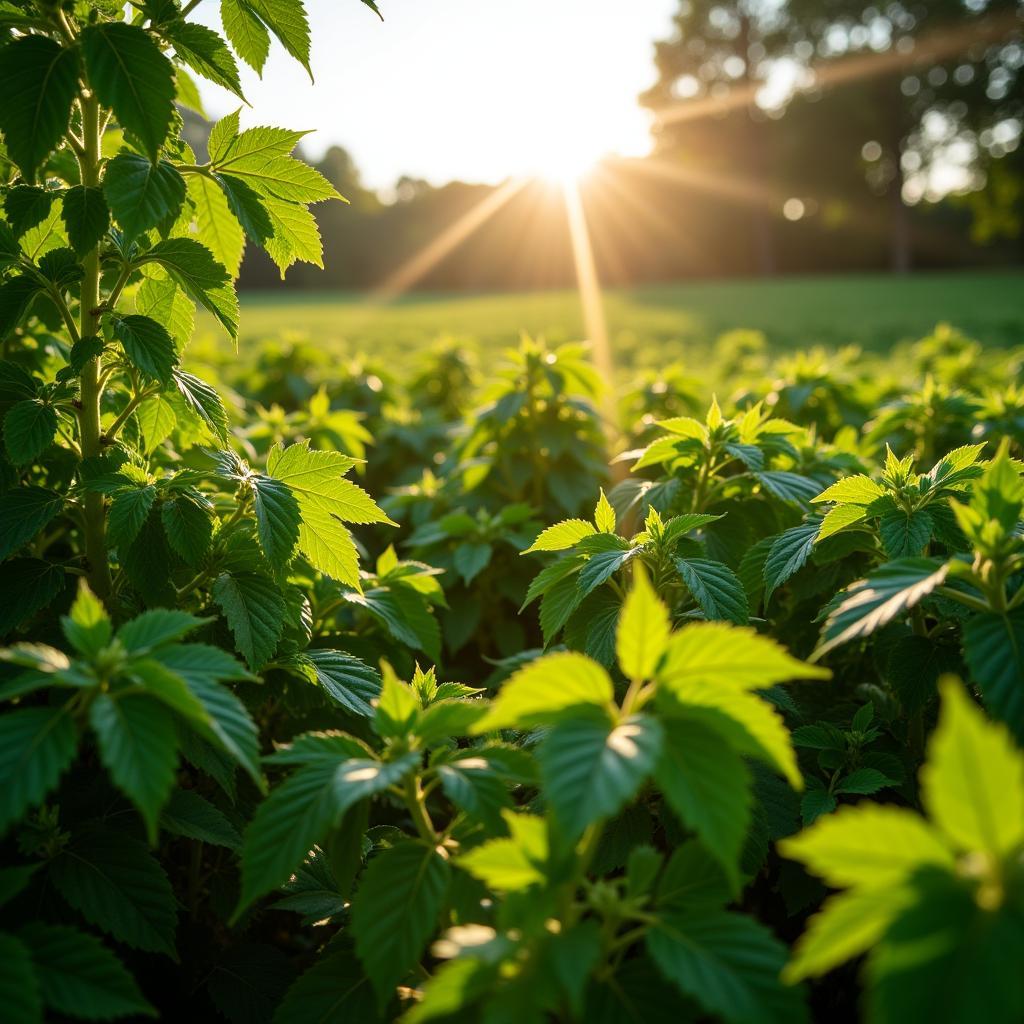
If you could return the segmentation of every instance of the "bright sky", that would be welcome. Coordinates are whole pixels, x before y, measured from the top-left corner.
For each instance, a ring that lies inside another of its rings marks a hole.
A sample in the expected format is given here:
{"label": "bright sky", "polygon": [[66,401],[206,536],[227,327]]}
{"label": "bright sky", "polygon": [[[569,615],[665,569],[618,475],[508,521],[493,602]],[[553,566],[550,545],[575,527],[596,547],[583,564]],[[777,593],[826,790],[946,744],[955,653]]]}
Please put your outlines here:
{"label": "bright sky", "polygon": [[[453,178],[490,183],[519,174],[565,175],[581,171],[605,154],[642,155],[649,149],[648,121],[635,96],[654,82],[653,41],[667,36],[677,0],[378,0],[385,22],[356,0],[308,0],[312,29],[312,67],[316,83],[275,42],[262,79],[243,66],[243,89],[254,109],[242,111],[243,126],[259,123],[317,132],[303,143],[306,155],[315,159],[333,143],[349,149],[370,188],[387,188],[403,173],[440,183]],[[200,86],[209,115],[218,117],[237,108],[238,99],[205,81]],[[197,9],[202,20],[219,29],[217,5],[208,0]]]}

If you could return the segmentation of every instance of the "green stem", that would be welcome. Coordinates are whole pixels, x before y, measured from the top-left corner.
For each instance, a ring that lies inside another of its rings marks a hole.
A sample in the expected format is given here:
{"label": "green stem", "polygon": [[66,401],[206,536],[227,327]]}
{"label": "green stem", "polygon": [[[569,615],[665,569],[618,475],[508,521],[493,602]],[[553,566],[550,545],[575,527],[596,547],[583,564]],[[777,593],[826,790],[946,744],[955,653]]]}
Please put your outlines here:
{"label": "green stem", "polygon": [[412,775],[407,778],[403,793],[404,801],[420,836],[431,845],[436,845],[438,841],[438,836],[428,812],[418,776]]}
{"label": "green stem", "polygon": [[114,439],[137,407],[147,398],[157,393],[157,389],[145,389],[136,393],[130,400],[108,429],[104,433],[105,438],[109,441]]}
{"label": "green stem", "polygon": [[[106,600],[110,593],[111,584],[106,541],[106,515],[103,494],[89,492],[84,497],[85,525],[85,554],[90,586],[101,600]],[[80,381],[80,408],[78,412],[81,454],[86,459],[96,457],[101,453],[101,390],[99,357],[92,357],[83,365]],[[80,338],[95,336],[99,329],[99,317],[96,311],[100,304],[100,264],[98,248],[93,248],[83,259],[84,274],[80,294]],[[81,161],[82,185],[95,187],[99,185],[100,139],[98,102],[90,93],[81,100],[84,153]]]}

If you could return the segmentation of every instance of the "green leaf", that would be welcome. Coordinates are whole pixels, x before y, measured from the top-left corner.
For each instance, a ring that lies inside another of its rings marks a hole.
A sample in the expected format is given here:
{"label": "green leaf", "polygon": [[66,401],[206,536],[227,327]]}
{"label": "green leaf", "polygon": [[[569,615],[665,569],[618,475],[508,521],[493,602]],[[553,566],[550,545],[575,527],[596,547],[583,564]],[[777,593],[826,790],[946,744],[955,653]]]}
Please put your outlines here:
{"label": "green leaf", "polygon": [[580,571],[576,584],[576,602],[580,601],[609,579],[640,551],[638,547],[622,549],[616,548],[612,550],[600,551],[590,557]]}
{"label": "green leaf", "polygon": [[813,503],[828,502],[835,502],[839,504],[850,504],[866,506],[885,495],[885,490],[882,485],[877,483],[865,475],[854,475],[840,480],[813,498]]}
{"label": "green leaf", "polygon": [[743,690],[765,689],[775,684],[795,679],[829,678],[827,671],[794,659],[776,642],[749,629],[721,623],[696,623],[684,627],[670,638],[665,657],[658,671],[659,684],[673,691],[681,691],[689,683],[701,683]]}
{"label": "green leaf", "polygon": [[205,176],[191,176],[188,187],[189,195],[195,208],[196,221],[200,236],[216,258],[226,269],[232,278],[238,277],[245,245],[245,236],[241,225],[231,210],[224,193],[216,182]]}
{"label": "green leaf", "polygon": [[203,304],[228,332],[233,339],[237,337],[239,316],[238,303],[228,272],[201,243],[191,238],[175,237],[157,243],[142,257],[146,261],[157,262],[165,268],[182,288],[197,301]]}
{"label": "green leaf", "polygon": [[377,1015],[377,1001],[370,982],[349,948],[321,954],[312,966],[294,982],[275,1011],[272,1024],[309,1024],[314,1021],[320,1024],[345,1024],[350,1021],[362,1024],[375,1024],[383,1019]]}
{"label": "green leaf", "polygon": [[164,31],[173,44],[177,58],[203,77],[228,90],[244,101],[239,78],[238,68],[233,55],[224,41],[216,32],[203,25],[179,20],[171,23]]}
{"label": "green leaf", "polygon": [[3,564],[4,587],[0,589],[0,637],[16,626],[49,605],[65,590],[66,574],[63,566],[32,558],[14,558]]}
{"label": "green leaf", "polygon": [[178,353],[173,340],[165,327],[148,317],[136,314],[130,314],[125,316],[115,315],[110,317],[113,334],[121,344],[130,362],[146,376],[165,384],[170,382],[173,368],[178,364]]}
{"label": "green leaf", "polygon": [[573,843],[592,822],[613,816],[632,798],[654,768],[662,749],[662,727],[656,719],[640,715],[613,726],[603,714],[575,718],[556,724],[546,736],[538,751],[544,793],[567,840]]}
{"label": "green leaf", "polygon": [[410,686],[398,678],[394,671],[386,661],[381,662],[382,687],[376,702],[373,723],[374,731],[382,738],[404,737],[408,735],[420,711],[420,701]]}
{"label": "green leaf", "polygon": [[39,982],[34,970],[34,966],[28,947],[17,938],[7,933],[0,933],[0,1005],[4,1006],[5,1018],[10,1024],[40,1024],[43,1020],[43,1005]]}
{"label": "green leaf", "polygon": [[749,773],[741,757],[728,746],[718,734],[697,722],[667,720],[663,723],[665,735],[662,753],[655,770],[655,781],[672,808],[685,824],[692,828],[708,851],[718,859],[735,889],[739,887],[739,858],[750,822],[752,799]]}
{"label": "green leaf", "polygon": [[257,669],[267,662],[275,653],[284,628],[285,604],[278,588],[268,577],[255,573],[221,573],[214,582],[212,592],[214,599],[223,612],[234,637],[236,648],[244,657],[250,668]]}
{"label": "green leaf", "polygon": [[335,702],[355,714],[371,718],[374,712],[372,705],[380,693],[381,677],[377,671],[355,658],[338,651],[331,650],[309,649],[301,657],[311,665],[317,683]]}
{"label": "green leaf", "polygon": [[68,641],[77,652],[91,659],[95,657],[101,649],[109,643],[112,636],[112,624],[104,607],[83,578],[80,584],[69,615],[61,618],[63,632]]}
{"label": "green leaf", "polygon": [[816,542],[820,542],[852,525],[864,521],[868,514],[868,506],[854,505],[837,505],[828,511],[821,523]]}
{"label": "green leaf", "polygon": [[822,974],[850,959],[872,949],[884,935],[891,923],[912,899],[904,887],[856,889],[832,896],[810,920],[806,930],[795,945],[792,958],[781,975],[786,983],[793,984],[805,978]]}
{"label": "green leaf", "polygon": [[465,543],[459,545],[456,549],[453,556],[453,565],[456,571],[462,578],[466,586],[472,583],[473,579],[488,566],[491,560],[494,548],[488,543]]}
{"label": "green leaf", "polygon": [[311,847],[319,842],[333,825],[340,821],[346,810],[360,800],[385,790],[402,779],[419,761],[419,754],[412,753],[387,764],[363,758],[346,758],[351,748],[343,743],[336,758],[327,757],[301,768],[273,790],[257,811],[245,834],[242,861],[242,892],[239,909],[246,907],[256,898],[283,883],[303,859]]}
{"label": "green leaf", "polygon": [[[117,632],[117,637],[126,650],[135,655],[147,654],[163,645],[181,638],[210,620],[198,618],[186,612],[174,609],[151,609],[141,613],[120,627]],[[244,678],[244,673],[230,678]]]}
{"label": "green leaf", "polygon": [[55,492],[37,486],[17,486],[0,495],[0,560],[5,559],[24,544],[32,539],[56,516],[63,510],[64,498]]}
{"label": "green leaf", "polygon": [[621,669],[629,680],[652,678],[666,648],[670,633],[670,623],[667,609],[656,595],[642,566],[638,564],[634,570],[632,587],[623,605],[616,632],[616,652]]}
{"label": "green leaf", "polygon": [[531,662],[513,674],[503,685],[488,714],[472,728],[472,733],[479,734],[505,728],[525,729],[541,725],[548,725],[583,712],[610,708],[613,698],[612,681],[605,670],[590,658],[573,652],[550,654]]}
{"label": "green leaf", "polygon": [[617,523],[616,513],[607,498],[602,487],[594,514],[594,522],[598,533],[614,534]]}
{"label": "green leaf", "polygon": [[145,278],[135,295],[135,308],[137,312],[163,324],[171,335],[179,352],[183,351],[193,334],[195,323],[195,304],[169,276],[159,277],[152,276]]}
{"label": "green leaf", "polygon": [[42,286],[36,278],[22,274],[5,281],[0,287],[0,339],[7,337],[16,329],[25,317],[37,295],[41,292]]}
{"label": "green leaf", "polygon": [[9,157],[19,168],[23,176],[30,181],[51,152],[60,144],[68,126],[78,83],[78,56],[75,49],[63,47],[44,35],[25,35],[0,47],[0,94],[5,98],[0,107],[0,124]]}
{"label": "green leaf", "polygon": [[58,417],[53,407],[35,398],[14,403],[7,411],[3,421],[3,430],[5,447],[12,462],[16,465],[24,465],[33,461],[41,455],[52,445],[57,431]]}
{"label": "green leaf", "polygon": [[865,578],[851,585],[832,609],[822,630],[822,640],[814,654],[814,659],[819,659],[835,648],[852,640],[868,636],[914,606],[943,582],[948,572],[948,565],[941,565],[933,560],[918,558],[899,559],[882,566]]}
{"label": "green leaf", "polygon": [[965,851],[983,850],[997,858],[1002,858],[1024,841],[1024,756],[1014,745],[1007,731],[1001,724],[989,722],[983,712],[970,700],[961,684],[946,678],[940,685],[942,703],[939,722],[929,741],[928,760],[921,772],[921,799],[933,822],[958,849]]}
{"label": "green leaf", "polygon": [[112,215],[130,241],[144,232],[176,217],[181,209],[186,193],[186,183],[181,174],[167,161],[151,162],[144,157],[133,153],[121,153],[110,160],[104,173],[103,192]]}
{"label": "green leaf", "polygon": [[43,187],[24,184],[9,186],[4,197],[4,209],[14,240],[8,240],[7,250],[4,260],[5,264],[15,263],[23,254],[23,248],[17,244],[16,239],[46,220],[50,214],[57,194]]}
{"label": "green leaf", "polygon": [[357,952],[378,996],[379,1003],[384,1005],[393,995],[395,986],[420,958],[430,937],[434,934],[449,885],[450,871],[449,863],[436,848],[419,842],[405,842],[381,853],[370,862],[353,902],[352,926]]}
{"label": "green leaf", "polygon": [[769,549],[762,574],[765,584],[765,604],[769,601],[774,591],[804,566],[812,553],[818,535],[820,523],[814,522],[800,525],[784,532],[776,538]]}
{"label": "green leaf", "polygon": [[312,79],[309,62],[310,35],[307,16],[303,4],[298,0],[248,0],[248,6],[252,9],[280,41],[288,53],[301,63]]}
{"label": "green leaf", "polygon": [[177,425],[177,420],[173,405],[167,396],[160,394],[147,399],[140,404],[134,414],[141,436],[141,448],[145,454],[152,455],[163,441],[167,439]]}
{"label": "green leaf", "polygon": [[218,808],[193,790],[176,789],[162,812],[160,823],[160,830],[201,842],[236,850],[240,848],[242,840],[235,827]]}
{"label": "green leaf", "polygon": [[227,433],[228,417],[222,402],[215,388],[191,374],[176,368],[172,374],[173,382],[190,410],[198,417],[223,444],[227,444]]}
{"label": "green leaf", "polygon": [[65,707],[31,707],[12,710],[0,716],[0,828],[0,835],[28,809],[39,804],[56,785],[73,760],[77,749],[77,737],[73,718]]}
{"label": "green leaf", "polygon": [[263,23],[245,0],[221,0],[221,18],[225,33],[238,56],[257,72],[261,73],[269,53],[270,43],[270,36]]}
{"label": "green leaf", "polygon": [[676,558],[674,563],[684,582],[695,600],[709,620],[725,620],[745,625],[749,619],[749,609],[745,591],[739,578],[723,563],[706,559],[688,559]]}
{"label": "green leaf", "polygon": [[90,722],[97,736],[101,759],[115,783],[138,808],[145,822],[150,842],[156,842],[159,814],[174,784],[178,759],[176,735],[173,722],[160,702],[145,694],[122,690],[115,694],[100,694],[90,706]]}
{"label": "green leaf", "polygon": [[819,820],[798,835],[781,841],[778,848],[784,856],[801,861],[808,869],[834,888],[856,886],[877,889],[899,884],[920,868],[932,866],[951,871],[955,863],[953,853],[941,836],[916,814],[904,809],[864,802],[855,806],[845,807]]}
{"label": "green leaf", "polygon": [[1006,723],[1019,743],[1024,743],[1024,609],[1017,609],[1005,615],[988,612],[975,615],[968,620],[963,629],[964,654],[972,679],[979,687],[986,704],[995,717]]}
{"label": "green leaf", "polygon": [[547,528],[541,532],[531,546],[523,551],[522,554],[544,551],[561,551],[575,546],[582,538],[596,533],[594,526],[584,520],[576,519],[563,521]]}
{"label": "green leaf", "polygon": [[159,150],[167,137],[173,119],[175,89],[173,67],[150,35],[141,27],[118,22],[89,25],[81,31],[81,43],[90,85],[103,105],[112,108],[120,125],[140,140],[151,160],[156,163]]}
{"label": "green leaf", "polygon": [[112,830],[108,826],[99,825],[83,830],[50,864],[48,877],[61,896],[89,922],[130,947],[164,954],[176,960],[175,936],[177,911],[175,896],[164,870],[142,842]]}
{"label": "green leaf", "polygon": [[132,544],[145,523],[156,496],[156,489],[152,484],[141,487],[125,488],[116,493],[111,502],[108,517],[109,538],[111,543],[116,546],[126,548]]}
{"label": "green leaf", "polygon": [[505,812],[503,818],[511,834],[510,838],[491,839],[459,856],[458,865],[483,882],[492,890],[498,892],[514,892],[547,883],[548,840],[545,819],[536,816]]}
{"label": "green leaf", "polygon": [[284,567],[291,561],[299,538],[301,519],[298,503],[287,486],[280,481],[261,475],[255,475],[250,480],[254,498],[257,532],[261,548],[271,565]]}
{"label": "green leaf", "polygon": [[663,975],[684,993],[694,998],[709,1012],[727,1021],[745,1024],[786,1024],[807,1019],[800,991],[780,984],[779,975],[786,959],[786,949],[764,927],[743,915],[721,911],[706,911],[702,913],[663,913],[646,934],[647,949]]}
{"label": "green leaf", "polygon": [[[501,813],[510,808],[511,801],[500,773],[500,767],[489,760],[484,752],[479,753],[473,748],[469,748],[447,762],[437,766],[437,775],[444,793],[448,800],[472,819],[483,823],[487,828],[499,832],[503,831]],[[473,709],[479,706],[468,702],[452,702],[449,706]],[[434,708],[444,708],[443,703]]]}
{"label": "green leaf", "polygon": [[879,522],[880,535],[886,552],[890,558],[919,557],[931,538],[933,529],[933,519],[927,511],[919,510],[908,516],[904,511],[893,511],[882,516]]}
{"label": "green leaf", "polygon": [[81,257],[96,247],[109,230],[111,217],[102,189],[91,186],[75,185],[67,190],[63,195],[62,216],[69,241],[75,253]]}
{"label": "green leaf", "polygon": [[22,930],[20,937],[30,949],[33,963],[45,1004],[60,1014],[88,1020],[102,1020],[127,1016],[156,1016],[156,1011],[143,997],[134,980],[121,963],[98,939],[69,926],[32,923]]}

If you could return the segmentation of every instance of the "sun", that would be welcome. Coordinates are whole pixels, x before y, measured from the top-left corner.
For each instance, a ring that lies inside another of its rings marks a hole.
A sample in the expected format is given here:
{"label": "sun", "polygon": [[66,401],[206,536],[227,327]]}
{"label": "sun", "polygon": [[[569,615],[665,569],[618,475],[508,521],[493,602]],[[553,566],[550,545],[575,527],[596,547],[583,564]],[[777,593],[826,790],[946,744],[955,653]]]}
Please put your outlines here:
{"label": "sun", "polygon": [[577,185],[593,171],[601,158],[601,154],[594,154],[581,150],[569,150],[561,151],[556,149],[545,153],[538,161],[535,176],[550,184],[563,188]]}
{"label": "sun", "polygon": [[553,105],[547,116],[534,118],[523,138],[524,151],[528,151],[528,173],[534,177],[562,187],[577,184],[591,173],[597,164],[615,148],[610,126],[586,115],[586,111]]}

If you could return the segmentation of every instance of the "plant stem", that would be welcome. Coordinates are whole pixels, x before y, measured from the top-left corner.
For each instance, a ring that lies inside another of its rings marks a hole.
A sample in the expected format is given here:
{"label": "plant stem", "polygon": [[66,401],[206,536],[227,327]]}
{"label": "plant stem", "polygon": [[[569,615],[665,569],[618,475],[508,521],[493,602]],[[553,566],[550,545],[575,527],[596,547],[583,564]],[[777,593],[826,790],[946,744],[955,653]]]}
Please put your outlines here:
{"label": "plant stem", "polygon": [[[104,495],[97,493],[87,493],[84,498],[85,524],[85,554],[90,586],[102,601],[108,598],[111,584],[106,543]],[[92,357],[83,366],[80,381],[80,408],[78,412],[82,457],[86,459],[98,456],[101,450],[101,416],[100,407],[102,392],[99,357]],[[98,102],[91,93],[81,99],[84,151],[81,161],[82,184],[97,187],[99,182],[100,141]],[[99,317],[95,311],[100,303],[100,263],[98,247],[94,247],[83,259],[84,272],[80,297],[80,338],[97,335]]]}
{"label": "plant stem", "polygon": [[404,799],[418,833],[424,840],[433,845],[437,845],[438,837],[426,807],[423,793],[421,789],[418,776],[412,775],[407,778],[404,789]]}

